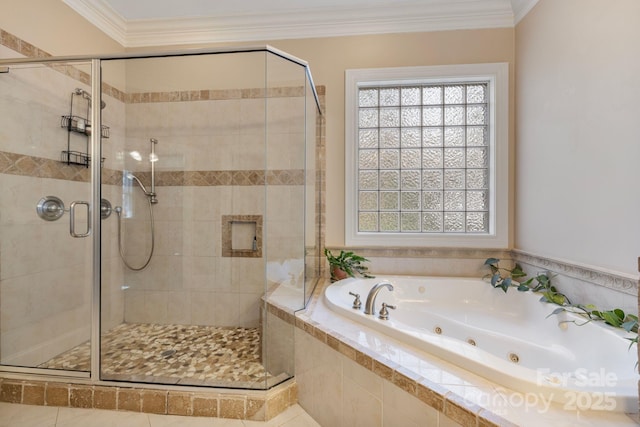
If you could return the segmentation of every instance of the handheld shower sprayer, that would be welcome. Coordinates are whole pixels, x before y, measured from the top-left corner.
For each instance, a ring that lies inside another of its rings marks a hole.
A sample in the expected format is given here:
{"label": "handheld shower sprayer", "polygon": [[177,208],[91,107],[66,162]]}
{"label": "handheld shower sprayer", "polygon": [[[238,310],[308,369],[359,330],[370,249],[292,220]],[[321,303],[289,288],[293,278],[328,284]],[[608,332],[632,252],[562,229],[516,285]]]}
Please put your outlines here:
{"label": "handheld shower sprayer", "polygon": [[150,190],[148,190],[138,177],[131,173],[126,173],[125,178],[136,183],[147,197],[149,214],[151,248],[148,256],[145,262],[139,267],[131,265],[126,259],[125,252],[122,242],[122,207],[118,206],[115,209],[118,219],[118,246],[121,258],[126,267],[134,271],[140,271],[146,268],[149,264],[153,256],[155,245],[155,231],[153,209],[153,205],[159,203],[155,191],[155,163],[158,159],[155,153],[155,146],[159,141],[154,138],[150,138],[151,148],[150,158],[151,166],[151,179]]}

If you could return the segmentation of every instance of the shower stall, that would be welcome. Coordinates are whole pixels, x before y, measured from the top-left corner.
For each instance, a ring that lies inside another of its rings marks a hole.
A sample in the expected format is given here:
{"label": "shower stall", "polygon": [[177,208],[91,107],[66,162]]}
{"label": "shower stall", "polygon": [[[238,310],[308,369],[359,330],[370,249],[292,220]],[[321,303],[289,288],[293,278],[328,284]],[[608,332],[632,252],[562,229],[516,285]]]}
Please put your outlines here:
{"label": "shower stall", "polygon": [[[0,372],[82,378],[95,384],[142,383],[266,390],[293,376],[293,325],[270,313],[270,304],[292,313],[304,307],[321,270],[318,158],[320,105],[307,63],[271,47],[262,47],[96,57],[0,59]],[[14,58],[16,53],[0,45],[0,58]]]}

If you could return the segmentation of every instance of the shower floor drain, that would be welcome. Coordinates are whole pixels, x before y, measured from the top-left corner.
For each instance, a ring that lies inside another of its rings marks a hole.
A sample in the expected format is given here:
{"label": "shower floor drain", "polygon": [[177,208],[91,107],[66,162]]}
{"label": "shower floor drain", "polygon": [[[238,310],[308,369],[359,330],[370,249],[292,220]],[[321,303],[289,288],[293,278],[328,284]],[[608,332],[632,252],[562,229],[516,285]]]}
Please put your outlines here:
{"label": "shower floor drain", "polygon": [[176,350],[174,349],[170,349],[172,350],[167,350],[162,352],[161,355],[164,358],[168,358],[172,356],[176,353]]}

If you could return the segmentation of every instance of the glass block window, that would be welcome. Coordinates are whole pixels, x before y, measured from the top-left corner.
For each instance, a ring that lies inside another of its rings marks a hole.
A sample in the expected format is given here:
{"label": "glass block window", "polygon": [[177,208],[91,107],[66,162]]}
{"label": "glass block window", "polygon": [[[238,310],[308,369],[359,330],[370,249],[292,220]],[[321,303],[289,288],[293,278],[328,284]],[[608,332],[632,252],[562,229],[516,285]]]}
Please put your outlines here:
{"label": "glass block window", "polygon": [[489,233],[489,209],[490,187],[489,182],[490,134],[489,99],[488,94],[489,82],[475,81],[439,84],[373,85],[359,86],[357,95],[357,232],[408,233]]}
{"label": "glass block window", "polygon": [[345,246],[485,248],[509,248],[510,234],[509,102],[509,63],[486,63],[345,70]]}

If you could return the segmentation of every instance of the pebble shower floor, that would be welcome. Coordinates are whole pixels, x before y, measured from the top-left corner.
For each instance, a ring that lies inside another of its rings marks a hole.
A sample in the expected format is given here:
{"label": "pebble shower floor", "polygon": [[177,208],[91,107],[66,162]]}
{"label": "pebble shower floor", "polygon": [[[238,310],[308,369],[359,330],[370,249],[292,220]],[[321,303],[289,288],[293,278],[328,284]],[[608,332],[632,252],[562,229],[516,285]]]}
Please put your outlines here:
{"label": "pebble shower floor", "polygon": [[[260,360],[261,346],[259,328],[248,328],[178,325],[140,324],[122,324],[105,333],[102,338],[102,377],[109,380],[142,381],[157,383],[248,388],[256,386],[272,385],[280,381],[266,371]],[[90,369],[90,343],[86,342],[40,365],[44,368],[87,371]]]}

